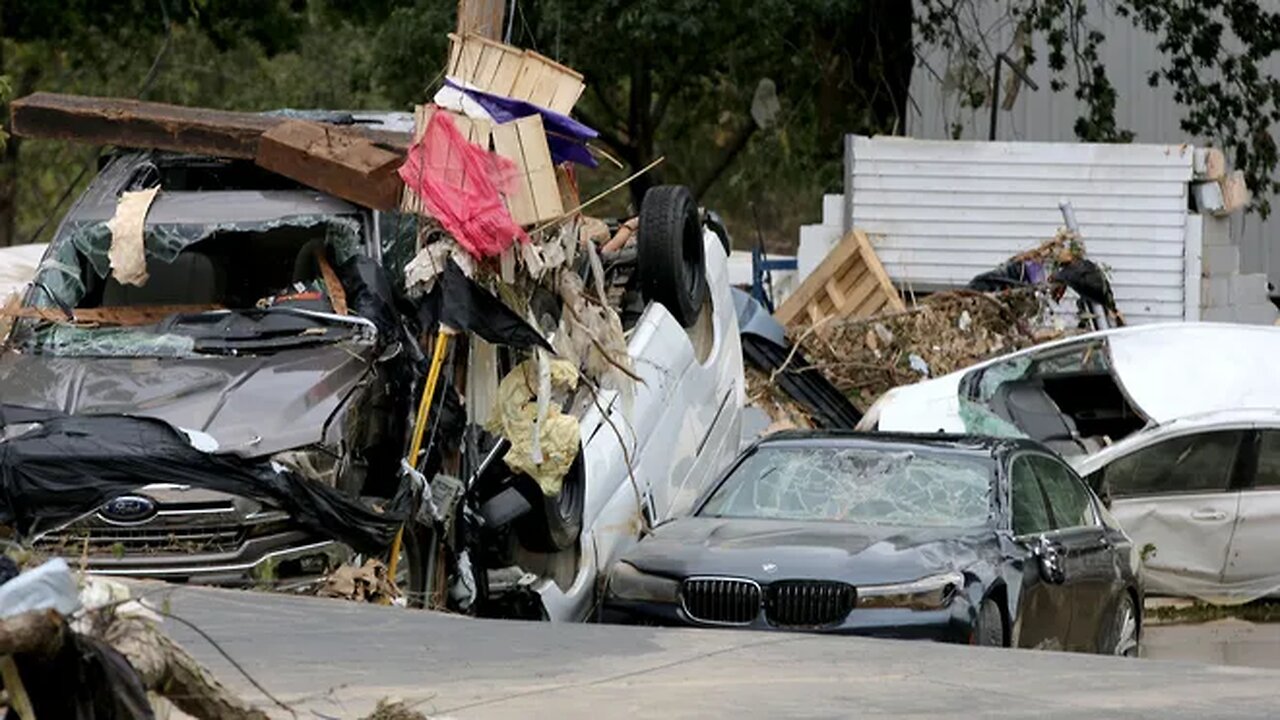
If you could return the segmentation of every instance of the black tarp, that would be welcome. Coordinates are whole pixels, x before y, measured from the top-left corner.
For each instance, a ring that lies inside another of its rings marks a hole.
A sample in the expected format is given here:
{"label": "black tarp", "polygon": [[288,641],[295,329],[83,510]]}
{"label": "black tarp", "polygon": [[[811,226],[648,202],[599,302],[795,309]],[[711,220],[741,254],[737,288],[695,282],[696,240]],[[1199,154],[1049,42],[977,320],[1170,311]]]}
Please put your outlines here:
{"label": "black tarp", "polygon": [[[65,641],[59,652],[48,658],[18,653],[14,658],[36,716],[40,718],[56,718],[64,720],[152,720],[154,714],[141,679],[136,671],[124,657],[102,640],[67,631]],[[10,706],[5,720],[20,720],[17,712]]]}
{"label": "black tarp", "polygon": [[423,330],[432,329],[439,323],[458,331],[472,333],[493,344],[523,348],[540,347],[552,352],[551,346],[543,336],[498,298],[489,293],[465,275],[453,261],[449,260],[437,279],[434,288],[419,301],[418,318]]}
{"label": "black tarp", "polygon": [[[192,447],[184,434],[157,419],[118,415],[59,416],[46,418],[37,427],[0,442],[0,524],[13,526],[21,535],[29,535],[37,525],[43,530],[76,519],[112,499],[152,483],[172,483],[220,491],[267,502],[289,513],[303,527],[347,544],[361,552],[375,554],[387,548],[407,513],[408,497],[400,493],[382,513],[330,487],[264,461],[251,461],[228,455],[204,453]],[[0,419],[18,418],[29,422],[42,416],[39,412],[0,406]]]}

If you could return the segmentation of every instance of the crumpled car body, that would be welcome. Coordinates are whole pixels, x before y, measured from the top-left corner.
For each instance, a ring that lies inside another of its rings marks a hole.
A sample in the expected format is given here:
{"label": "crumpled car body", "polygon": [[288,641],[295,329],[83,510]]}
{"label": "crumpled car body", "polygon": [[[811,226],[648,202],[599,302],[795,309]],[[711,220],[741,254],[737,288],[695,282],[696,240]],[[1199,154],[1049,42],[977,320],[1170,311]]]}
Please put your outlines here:
{"label": "crumpled car body", "polygon": [[[313,190],[275,187],[277,180],[246,176],[229,161],[146,152],[121,154],[107,165],[65,217],[26,296],[26,305],[56,312],[65,307],[124,308],[158,305],[195,306],[226,299],[230,309],[194,309],[150,325],[83,327],[22,318],[11,339],[14,347],[0,355],[0,393],[5,405],[57,411],[67,415],[127,415],[161,420],[189,435],[196,449],[286,469],[350,495],[389,495],[395,488],[409,396],[388,359],[396,357],[399,338],[386,336],[370,318],[315,309],[315,305],[253,309],[251,297],[282,289],[278,297],[292,297],[292,283],[320,285],[315,252],[327,253],[332,263],[379,262],[382,252],[375,214]],[[228,584],[271,582],[319,575],[351,550],[331,537],[303,528],[271,503],[168,481],[115,498],[68,526],[37,526],[36,547],[74,557],[84,555],[95,572]],[[146,238],[150,279],[140,287],[120,285],[99,266],[111,234],[102,232],[120,191],[157,181],[163,188],[147,215]]]}
{"label": "crumpled car body", "polygon": [[[615,566],[605,598],[605,620],[673,625],[799,631],[1136,655],[1141,629],[1142,586],[1135,549],[1076,474],[1042,446],[1031,441],[958,436],[793,432],[772,435],[747,448],[691,515],[660,526]],[[1045,548],[1056,554],[1050,568]]]}
{"label": "crumpled car body", "polygon": [[1280,379],[1269,366],[1280,352],[1280,328],[1204,323],[1139,326],[1079,335],[997,358],[947,376],[891,390],[872,406],[859,429],[889,431],[977,431],[1038,439],[1065,456],[1108,502],[1114,515],[1143,551],[1148,587],[1154,593],[1192,596],[1218,603],[1237,603],[1280,593],[1280,567],[1270,550],[1280,533],[1280,478],[1272,479],[1272,466],[1280,466],[1280,436],[1273,435],[1280,406]]}
{"label": "crumpled car body", "polygon": [[727,255],[718,237],[709,230],[704,233],[705,260],[708,289],[707,307],[701,321],[686,331],[661,303],[649,303],[630,334],[628,350],[639,378],[630,403],[616,391],[602,391],[600,401],[587,407],[580,419],[584,474],[583,528],[578,547],[573,562],[567,573],[554,569],[557,556],[523,558],[527,567],[544,569],[534,587],[548,619],[577,622],[590,618],[598,599],[597,583],[621,555],[637,543],[646,527],[686,513],[739,451],[744,390],[742,352],[728,276]]}

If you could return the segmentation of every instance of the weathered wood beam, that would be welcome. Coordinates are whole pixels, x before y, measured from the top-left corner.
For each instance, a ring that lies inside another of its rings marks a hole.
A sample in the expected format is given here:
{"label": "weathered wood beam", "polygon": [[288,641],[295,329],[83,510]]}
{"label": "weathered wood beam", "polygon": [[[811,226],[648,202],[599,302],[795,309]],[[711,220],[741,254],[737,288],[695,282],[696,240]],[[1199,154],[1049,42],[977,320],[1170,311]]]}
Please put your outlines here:
{"label": "weathered wood beam", "polygon": [[[267,131],[289,121],[285,118],[251,113],[198,108],[114,98],[104,98],[39,92],[14,101],[10,107],[14,134],[21,137],[72,141],[95,145],[156,149],[232,158],[255,159],[260,138]],[[372,141],[402,152],[408,145],[411,137],[406,133],[351,127],[350,131]]]}
{"label": "weathered wood beam", "polygon": [[255,158],[256,163],[266,169],[346,200],[378,210],[393,210],[399,205],[402,183],[396,171],[403,160],[400,154],[380,148],[370,141],[344,128],[299,120],[291,120],[273,127],[262,135]]}

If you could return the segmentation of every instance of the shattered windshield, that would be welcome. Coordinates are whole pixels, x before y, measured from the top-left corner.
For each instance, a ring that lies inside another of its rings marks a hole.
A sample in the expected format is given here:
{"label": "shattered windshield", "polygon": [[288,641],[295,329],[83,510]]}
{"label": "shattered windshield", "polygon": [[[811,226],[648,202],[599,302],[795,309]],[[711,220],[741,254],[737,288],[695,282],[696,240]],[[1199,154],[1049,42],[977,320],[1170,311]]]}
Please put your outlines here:
{"label": "shattered windshield", "polygon": [[995,467],[989,458],[972,454],[916,449],[888,451],[883,449],[828,447],[761,447],[737,467],[703,507],[699,515],[715,517],[833,521],[861,524],[924,527],[978,527],[986,525],[989,514],[989,490]]}
{"label": "shattered windshield", "polygon": [[[342,339],[352,335],[348,328],[325,329],[324,317],[340,310],[346,294],[335,270],[362,253],[363,227],[357,215],[308,214],[255,222],[161,223],[147,225],[142,236],[146,270],[141,281],[122,281],[111,262],[112,232],[105,221],[70,222],[64,227],[37,271],[30,304],[45,311],[41,319],[25,321],[13,339],[22,350],[68,356],[123,356],[170,357],[209,352],[263,352],[289,346]],[[262,315],[279,316],[263,323]]]}

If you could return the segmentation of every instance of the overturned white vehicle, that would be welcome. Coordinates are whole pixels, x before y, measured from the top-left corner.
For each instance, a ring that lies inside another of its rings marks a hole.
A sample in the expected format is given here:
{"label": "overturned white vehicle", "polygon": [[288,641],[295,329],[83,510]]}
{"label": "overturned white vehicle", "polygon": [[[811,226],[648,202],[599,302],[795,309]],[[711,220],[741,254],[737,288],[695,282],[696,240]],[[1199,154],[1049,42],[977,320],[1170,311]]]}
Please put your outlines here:
{"label": "overturned white vehicle", "polygon": [[1030,436],[1064,455],[1109,504],[1112,512],[1145,555],[1144,570],[1149,593],[1195,596],[1213,602],[1241,602],[1280,593],[1280,562],[1271,550],[1280,534],[1280,378],[1271,367],[1280,350],[1280,328],[1188,323],[1131,327],[1076,336],[1007,355],[943,377],[893,389],[874,404],[859,427],[865,430],[933,432],[937,431]]}

